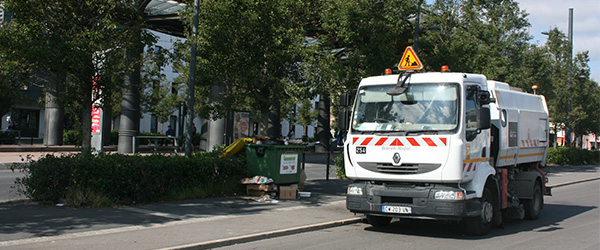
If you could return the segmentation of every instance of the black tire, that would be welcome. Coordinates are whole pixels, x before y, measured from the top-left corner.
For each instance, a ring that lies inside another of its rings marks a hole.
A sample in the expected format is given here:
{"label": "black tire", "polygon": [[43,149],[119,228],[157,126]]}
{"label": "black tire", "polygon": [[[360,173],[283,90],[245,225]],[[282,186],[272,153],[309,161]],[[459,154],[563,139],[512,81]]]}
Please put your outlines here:
{"label": "black tire", "polygon": [[533,195],[532,199],[523,200],[523,204],[525,209],[525,218],[529,220],[535,220],[538,218],[541,211],[542,210],[544,201],[543,202],[543,197],[541,185],[537,180],[533,188]]}
{"label": "black tire", "polygon": [[390,224],[392,218],[391,217],[387,217],[371,215],[367,215],[367,222],[374,227],[384,227]]}
{"label": "black tire", "polygon": [[486,235],[490,230],[492,226],[494,219],[494,210],[497,209],[495,201],[491,192],[488,188],[485,188],[481,200],[481,215],[473,217],[466,218],[466,228],[468,233],[474,235]]}

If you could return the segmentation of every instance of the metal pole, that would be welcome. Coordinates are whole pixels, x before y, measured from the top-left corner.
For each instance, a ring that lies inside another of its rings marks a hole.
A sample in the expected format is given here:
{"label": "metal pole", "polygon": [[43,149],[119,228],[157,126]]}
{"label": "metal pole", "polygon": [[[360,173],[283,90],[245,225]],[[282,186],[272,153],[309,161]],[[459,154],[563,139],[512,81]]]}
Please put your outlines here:
{"label": "metal pole", "polygon": [[414,38],[414,44],[413,48],[415,53],[418,53],[418,40],[420,29],[419,25],[420,23],[420,13],[421,1],[418,2],[417,10],[417,14],[415,23]]}
{"label": "metal pole", "polygon": [[328,150],[327,153],[327,160],[326,175],[326,180],[329,180],[330,164],[330,154],[331,150]]}
{"label": "metal pole", "polygon": [[[568,76],[567,86],[569,93],[571,90],[572,81],[573,47],[573,8],[569,8],[569,16],[568,33],[569,47],[570,45],[569,52]],[[571,147],[571,128],[569,114],[571,111],[571,94],[569,94],[567,98],[568,98],[567,103],[567,113],[565,119],[565,143],[567,147]]]}
{"label": "metal pole", "polygon": [[197,51],[196,42],[198,31],[198,20],[199,4],[199,0],[194,0],[194,8],[192,33],[191,46],[190,72],[188,88],[188,94],[187,107],[188,111],[186,115],[187,122],[187,126],[185,136],[186,137],[185,154],[186,157],[190,157],[192,153],[193,146],[192,141],[192,131],[194,115],[195,95],[195,85],[196,63],[196,57]]}

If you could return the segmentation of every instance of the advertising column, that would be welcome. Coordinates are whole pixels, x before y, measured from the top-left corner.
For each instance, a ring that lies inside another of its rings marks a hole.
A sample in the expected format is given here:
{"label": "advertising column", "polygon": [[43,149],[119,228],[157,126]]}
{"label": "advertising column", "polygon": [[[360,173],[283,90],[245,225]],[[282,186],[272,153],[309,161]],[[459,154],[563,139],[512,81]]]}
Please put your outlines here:
{"label": "advertising column", "polygon": [[92,95],[92,100],[95,100],[92,105],[91,115],[92,119],[91,128],[91,145],[92,153],[96,154],[102,152],[103,140],[102,132],[103,122],[103,110],[101,106],[102,104],[102,100],[103,99],[99,98],[101,91],[102,90],[97,87],[95,79],[93,82]]}

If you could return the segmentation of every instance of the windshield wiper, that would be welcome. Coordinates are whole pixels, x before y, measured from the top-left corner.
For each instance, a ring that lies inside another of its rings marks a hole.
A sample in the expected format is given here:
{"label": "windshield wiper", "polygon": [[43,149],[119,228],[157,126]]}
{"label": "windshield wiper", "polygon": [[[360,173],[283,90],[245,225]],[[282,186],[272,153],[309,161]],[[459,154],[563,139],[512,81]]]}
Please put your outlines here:
{"label": "windshield wiper", "polygon": [[416,135],[425,134],[438,134],[438,132],[437,130],[433,130],[427,129],[425,130],[416,130],[406,131],[405,136],[408,136],[410,134],[418,134]]}

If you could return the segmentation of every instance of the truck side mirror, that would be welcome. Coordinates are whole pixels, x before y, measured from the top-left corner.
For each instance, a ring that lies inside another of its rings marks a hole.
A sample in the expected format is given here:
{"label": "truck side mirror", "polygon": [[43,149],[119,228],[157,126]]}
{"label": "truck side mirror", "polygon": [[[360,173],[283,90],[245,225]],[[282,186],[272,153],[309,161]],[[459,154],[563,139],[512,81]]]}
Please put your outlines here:
{"label": "truck side mirror", "polygon": [[491,126],[491,122],[490,109],[487,107],[480,107],[479,110],[477,117],[477,123],[478,129],[489,129]]}
{"label": "truck side mirror", "polygon": [[338,116],[338,126],[340,130],[344,130],[344,131],[348,130],[349,126],[350,119],[352,112],[351,110],[347,109],[341,109]]}
{"label": "truck side mirror", "polygon": [[478,93],[478,101],[479,105],[485,105],[496,101],[495,98],[493,98],[491,97],[489,92],[488,91],[484,91],[480,90]]}
{"label": "truck side mirror", "polygon": [[351,101],[352,95],[348,93],[344,93],[340,95],[340,106],[347,107],[349,107],[351,105]]}

